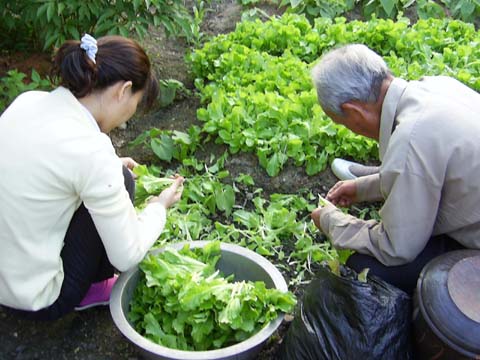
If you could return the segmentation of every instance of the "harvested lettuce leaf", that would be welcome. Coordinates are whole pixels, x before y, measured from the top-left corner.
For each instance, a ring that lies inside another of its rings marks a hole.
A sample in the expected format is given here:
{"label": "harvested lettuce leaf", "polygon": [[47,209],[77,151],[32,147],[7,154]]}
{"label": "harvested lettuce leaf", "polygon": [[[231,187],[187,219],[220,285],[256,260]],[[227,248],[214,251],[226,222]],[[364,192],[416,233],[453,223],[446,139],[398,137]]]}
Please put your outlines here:
{"label": "harvested lettuce leaf", "polygon": [[232,345],[250,337],[272,320],[276,319],[280,312],[292,312],[296,302],[295,296],[290,292],[284,293],[277,289],[267,289],[264,283],[248,281],[234,282],[233,276],[225,277],[214,267],[221,256],[220,241],[213,241],[203,248],[190,249],[187,245],[179,250],[167,249],[155,255],[150,254],[140,263],[141,275],[130,304],[129,318],[136,330],[143,336],[157,343],[170,348],[195,351],[216,349]]}

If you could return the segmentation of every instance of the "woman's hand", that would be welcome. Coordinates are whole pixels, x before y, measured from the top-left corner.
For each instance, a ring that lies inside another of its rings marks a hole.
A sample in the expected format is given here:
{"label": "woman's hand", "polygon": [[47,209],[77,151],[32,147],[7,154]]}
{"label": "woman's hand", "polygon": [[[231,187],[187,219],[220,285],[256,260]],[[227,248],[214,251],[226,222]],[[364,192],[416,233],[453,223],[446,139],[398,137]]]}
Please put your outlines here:
{"label": "woman's hand", "polygon": [[357,189],[355,180],[347,180],[343,181],[338,181],[329,191],[326,197],[331,203],[337,206],[344,207],[348,207],[357,202]]}
{"label": "woman's hand", "polygon": [[119,159],[123,162],[121,163],[130,170],[133,170],[133,168],[139,165],[137,162],[130,157],[123,157]]}
{"label": "woman's hand", "polygon": [[169,187],[164,190],[157,196],[152,198],[149,202],[160,202],[166,209],[168,208],[180,200],[183,190],[183,184],[185,179],[181,176],[175,174],[175,181]]}

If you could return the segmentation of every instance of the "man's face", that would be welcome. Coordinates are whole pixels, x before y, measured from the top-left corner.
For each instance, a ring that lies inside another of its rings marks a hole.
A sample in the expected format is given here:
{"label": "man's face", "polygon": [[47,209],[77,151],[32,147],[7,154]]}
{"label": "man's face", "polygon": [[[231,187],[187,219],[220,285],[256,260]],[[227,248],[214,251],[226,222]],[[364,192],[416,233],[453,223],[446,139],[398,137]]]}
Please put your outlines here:
{"label": "man's face", "polygon": [[363,104],[357,103],[350,106],[342,106],[344,113],[343,115],[338,115],[329,111],[325,111],[326,115],[330,117],[335,123],[342,125],[346,127],[353,132],[360,135],[377,140],[378,140],[379,119],[373,118],[373,114],[368,107],[368,105],[364,106]]}

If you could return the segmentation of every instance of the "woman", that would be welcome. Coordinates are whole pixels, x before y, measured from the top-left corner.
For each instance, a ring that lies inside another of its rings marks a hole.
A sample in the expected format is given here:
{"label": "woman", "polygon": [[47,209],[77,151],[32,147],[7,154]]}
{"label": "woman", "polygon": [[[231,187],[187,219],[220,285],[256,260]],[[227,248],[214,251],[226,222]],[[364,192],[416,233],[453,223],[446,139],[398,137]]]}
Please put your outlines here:
{"label": "woman", "polygon": [[131,158],[118,158],[106,133],[124,123],[134,114],[139,103],[149,110],[159,91],[146,53],[135,41],[117,36],[105,36],[97,40],[86,34],[81,41],[67,41],[58,51],[54,60],[54,72],[60,80],[60,86],[52,92],[31,91],[20,95],[5,111],[0,118],[0,165],[2,172],[0,181],[0,304],[31,319],[49,320],[58,318],[74,310],[108,303],[111,289],[115,281],[114,268],[124,271],[136,265],[144,256],[163,230],[166,217],[166,209],[179,200],[183,178],[177,177],[173,185],[151,200],[142,212],[137,214],[132,204],[134,184],[130,170],[137,164]]}

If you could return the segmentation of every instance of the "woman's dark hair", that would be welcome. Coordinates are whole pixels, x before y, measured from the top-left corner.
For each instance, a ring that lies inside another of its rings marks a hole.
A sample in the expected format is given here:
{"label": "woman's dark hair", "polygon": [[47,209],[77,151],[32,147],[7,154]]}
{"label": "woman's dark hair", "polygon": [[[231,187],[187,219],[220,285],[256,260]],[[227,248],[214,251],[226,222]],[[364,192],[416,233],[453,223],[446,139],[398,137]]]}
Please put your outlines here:
{"label": "woman's dark hair", "polygon": [[58,50],[54,58],[53,75],[59,78],[61,85],[67,88],[78,98],[84,97],[95,90],[102,90],[122,80],[132,82],[132,93],[144,89],[143,107],[146,111],[151,108],[158,94],[158,83],[152,71],[148,56],[136,41],[120,36],[104,36],[97,40],[98,51],[95,58],[96,64],[88,57],[86,51],[80,48],[80,41],[70,40],[65,42]]}

